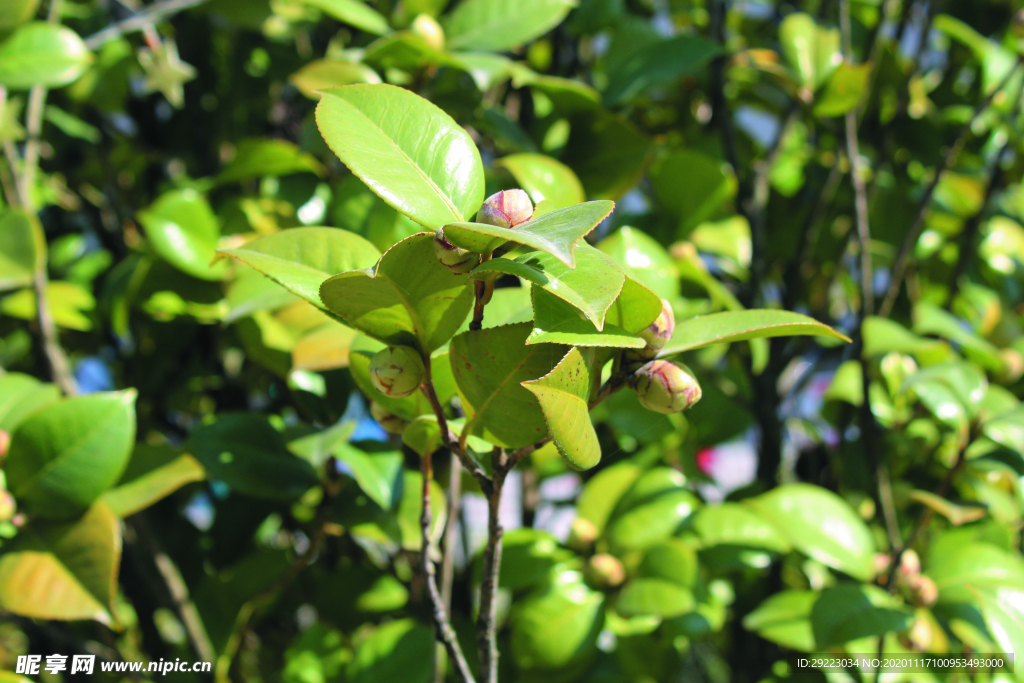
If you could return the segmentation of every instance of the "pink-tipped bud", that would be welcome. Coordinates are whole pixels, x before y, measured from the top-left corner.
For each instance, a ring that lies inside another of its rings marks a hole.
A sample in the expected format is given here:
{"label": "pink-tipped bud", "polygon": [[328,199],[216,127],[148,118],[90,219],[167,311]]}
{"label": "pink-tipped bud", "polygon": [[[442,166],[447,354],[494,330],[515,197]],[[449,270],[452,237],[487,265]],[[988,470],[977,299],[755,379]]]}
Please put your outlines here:
{"label": "pink-tipped bud", "polygon": [[700,399],[702,393],[699,383],[687,366],[678,362],[663,360],[652,360],[639,368],[629,379],[629,385],[636,393],[642,405],[650,410],[665,414],[669,414],[686,410]]}
{"label": "pink-tipped bud", "polygon": [[372,358],[369,365],[370,379],[375,388],[383,394],[395,398],[401,398],[413,394],[423,382],[425,371],[422,359],[417,351],[407,346],[392,346],[377,352]]}
{"label": "pink-tipped bud", "polygon": [[646,348],[637,350],[636,354],[644,358],[653,358],[668,342],[674,333],[675,323],[674,313],[670,303],[662,298],[662,310],[658,317],[645,329],[637,333],[647,344]]}
{"label": "pink-tipped bud", "polygon": [[934,580],[927,576],[922,574],[917,574],[911,581],[909,586],[911,603],[917,606],[929,607],[935,603],[938,597],[938,587]]}
{"label": "pink-tipped bud", "polygon": [[466,249],[460,248],[448,242],[444,235],[443,229],[439,229],[435,234],[433,245],[435,254],[440,262],[455,274],[464,274],[473,269],[479,262],[480,256]]}
{"label": "pink-tipped bud", "polygon": [[477,215],[476,222],[507,228],[512,228],[529,220],[533,214],[534,208],[529,196],[524,190],[517,189],[498,192],[487,198]]}
{"label": "pink-tipped bud", "polygon": [[370,406],[370,413],[373,419],[387,432],[393,434],[402,434],[409,423],[377,402],[371,401]]}
{"label": "pink-tipped bud", "polygon": [[6,490],[0,489],[0,522],[5,522],[9,521],[15,516],[17,509],[16,503],[12,495]]}
{"label": "pink-tipped bud", "polygon": [[0,430],[0,459],[6,456],[9,450],[11,439],[10,435],[7,431]]}
{"label": "pink-tipped bud", "polygon": [[617,587],[625,581],[626,573],[620,560],[610,554],[598,554],[590,558],[586,570],[586,575],[593,585],[601,589],[607,589]]}
{"label": "pink-tipped bud", "polygon": [[569,536],[567,540],[567,545],[572,548],[580,552],[584,552],[590,548],[594,543],[599,535],[596,527],[590,520],[580,517],[576,517],[571,523]]}

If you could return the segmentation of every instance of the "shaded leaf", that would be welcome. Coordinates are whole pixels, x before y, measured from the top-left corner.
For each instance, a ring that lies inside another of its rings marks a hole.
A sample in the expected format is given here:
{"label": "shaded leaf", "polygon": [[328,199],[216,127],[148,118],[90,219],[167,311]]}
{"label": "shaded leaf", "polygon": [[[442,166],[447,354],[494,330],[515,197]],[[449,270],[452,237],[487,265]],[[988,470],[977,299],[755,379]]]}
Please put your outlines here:
{"label": "shaded leaf", "polygon": [[205,471],[198,461],[189,454],[180,454],[169,446],[153,446],[146,444],[137,444],[125,471],[116,485],[102,494],[101,499],[117,517],[124,518],[148,507],[187,484],[205,479]]}
{"label": "shaded leaf", "polygon": [[805,652],[815,651],[815,642],[810,619],[811,611],[819,595],[815,590],[787,590],[772,595],[742,620],[745,629],[757,632],[761,637],[785,647]]}
{"label": "shaded leaf", "polygon": [[210,206],[200,194],[191,189],[182,189],[165,193],[146,209],[138,212],[138,218],[152,247],[163,259],[185,273],[204,280],[221,280],[225,275],[225,263],[211,264],[215,259],[220,235],[220,227]]}
{"label": "shaded leaf", "polygon": [[604,92],[604,98],[607,103],[614,105],[633,98],[647,89],[687,75],[699,74],[722,49],[716,44],[699,36],[684,35],[650,44],[641,48],[624,60],[617,61],[608,74],[608,85]]}
{"label": "shaded leaf", "polygon": [[590,469],[600,461],[601,449],[589,415],[588,402],[592,385],[594,381],[592,364],[588,364],[578,349],[572,348],[548,375],[521,384],[537,398],[552,438],[562,457],[574,469],[581,470]]}
{"label": "shaded leaf", "polygon": [[695,601],[690,590],[672,582],[663,579],[642,577],[631,580],[620,593],[616,602],[616,610],[624,616],[653,615],[664,617],[672,617],[687,613],[695,607]]}
{"label": "shaded leaf", "polygon": [[31,286],[37,263],[45,258],[45,242],[37,219],[19,211],[10,210],[0,214],[0,291]]}
{"label": "shaded leaf", "polygon": [[603,595],[587,588],[578,572],[563,571],[547,584],[514,605],[511,617],[511,655],[517,666],[529,670],[557,670],[587,661],[597,650],[597,638],[603,624]]}
{"label": "shaded leaf", "polygon": [[260,178],[268,176],[284,176],[301,172],[310,172],[319,176],[324,174],[324,168],[313,156],[287,141],[278,139],[250,139],[239,144],[234,157],[215,179],[216,183],[229,183],[254,178]]}
{"label": "shaded leaf", "polygon": [[376,628],[359,644],[346,668],[346,680],[352,683],[386,683],[399,680],[411,683],[428,683],[431,679],[431,664],[434,646],[434,639],[430,627],[419,625],[412,619],[403,619],[390,622]]}
{"label": "shaded leaf", "polygon": [[289,81],[304,95],[309,98],[318,100],[320,96],[319,91],[328,88],[359,83],[381,83],[380,77],[371,69],[363,64],[345,61],[328,59],[321,59],[309,63],[289,77]]}
{"label": "shaded leaf", "polygon": [[643,339],[615,325],[603,325],[600,330],[590,321],[582,317],[579,311],[561,299],[534,285],[533,290],[534,328],[527,340],[526,344],[553,343],[589,347],[642,348],[647,345]]}
{"label": "shaded leaf", "polygon": [[659,297],[671,300],[679,296],[679,271],[673,259],[661,244],[642,231],[628,226],[624,226],[598,243],[597,248],[611,256],[620,264],[628,267],[642,283],[651,289]]}
{"label": "shaded leaf", "polygon": [[863,638],[882,636],[888,633],[905,630],[914,618],[910,610],[901,606],[895,598],[879,587],[871,585],[840,584],[824,590],[814,604],[810,616],[816,647],[824,649]]}
{"label": "shaded leaf", "polygon": [[8,373],[0,376],[0,429],[12,434],[21,422],[37,410],[58,400],[61,395],[56,385],[42,383],[31,376],[19,373]]}

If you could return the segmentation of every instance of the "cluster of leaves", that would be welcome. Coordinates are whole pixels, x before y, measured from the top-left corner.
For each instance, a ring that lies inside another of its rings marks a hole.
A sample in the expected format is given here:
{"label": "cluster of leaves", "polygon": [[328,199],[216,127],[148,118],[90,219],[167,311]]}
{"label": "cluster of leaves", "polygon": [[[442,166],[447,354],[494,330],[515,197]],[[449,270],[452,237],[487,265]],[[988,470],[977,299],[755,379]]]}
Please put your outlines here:
{"label": "cluster of leaves", "polygon": [[[1021,67],[1008,4],[859,2],[779,4],[626,0],[212,0],[174,15],[182,4],[9,0],[0,10],[0,424],[4,493],[0,506],[0,668],[12,668],[16,654],[99,652],[103,659],[215,659],[218,680],[435,681],[434,609],[419,557],[437,558],[451,623],[474,672],[476,596],[487,572],[487,521],[479,503],[508,453],[523,455],[501,546],[496,622],[500,681],[786,680],[824,674],[790,671],[785,652],[1024,653],[1024,563],[1020,559],[1024,464],[1024,204],[1021,193]],[[682,358],[700,381],[704,398],[685,415],[650,413],[621,383],[626,355],[646,345],[640,334],[658,315],[667,299],[678,323],[658,358]],[[431,389],[400,398],[382,395],[371,382],[370,359],[388,345],[421,353]],[[538,205],[532,220],[508,230],[473,220],[486,194],[519,187]],[[759,457],[753,482],[729,492],[721,480],[729,445],[755,442]],[[435,230],[458,247],[494,257],[459,275],[436,260]],[[372,402],[402,424],[391,436],[369,416]],[[975,672],[977,680],[1023,679],[1017,672]],[[474,308],[493,289],[476,330]]]}

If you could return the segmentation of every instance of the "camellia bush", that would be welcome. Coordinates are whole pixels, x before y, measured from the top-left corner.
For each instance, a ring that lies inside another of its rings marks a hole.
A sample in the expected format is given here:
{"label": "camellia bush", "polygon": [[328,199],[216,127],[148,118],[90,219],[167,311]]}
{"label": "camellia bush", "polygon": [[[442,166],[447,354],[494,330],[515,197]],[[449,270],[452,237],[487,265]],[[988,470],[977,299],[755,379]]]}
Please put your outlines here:
{"label": "camellia bush", "polygon": [[98,680],[152,679],[156,662],[169,680],[305,683],[673,683],[679,681],[1024,681],[1024,560],[1020,559],[1024,470],[1024,142],[1024,16],[1009,2],[843,0],[799,3],[655,0],[3,0],[0,20],[0,681],[79,680],[72,656],[92,655]]}

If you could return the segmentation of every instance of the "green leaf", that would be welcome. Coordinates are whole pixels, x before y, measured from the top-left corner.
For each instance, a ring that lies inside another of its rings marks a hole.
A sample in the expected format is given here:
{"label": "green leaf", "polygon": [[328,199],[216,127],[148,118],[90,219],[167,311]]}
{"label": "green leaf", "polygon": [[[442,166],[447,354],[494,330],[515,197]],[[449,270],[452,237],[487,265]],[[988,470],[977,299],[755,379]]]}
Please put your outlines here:
{"label": "green leaf", "polygon": [[594,381],[592,364],[588,364],[578,349],[573,348],[548,375],[521,384],[537,398],[553,440],[561,456],[572,469],[583,470],[593,468],[601,459],[601,449],[590,417],[588,404],[591,387]]}
{"label": "green leaf", "polygon": [[672,582],[657,578],[635,578],[628,583],[619,594],[616,603],[616,610],[624,616],[655,615],[667,618],[678,616],[692,611],[696,603],[691,591]]}
{"label": "green leaf", "polygon": [[940,336],[961,346],[966,356],[991,372],[1001,372],[1003,365],[998,349],[989,342],[968,330],[957,317],[926,301],[922,301],[915,306],[913,314],[914,320],[913,331],[918,334],[932,334]]}
{"label": "green leaf", "polygon": [[[569,138],[560,159],[574,170],[590,198],[617,200],[634,187],[642,177],[653,145],[652,141],[629,120],[597,108],[572,119]],[[575,97],[587,104],[586,95],[580,94]]]}
{"label": "green leaf", "polygon": [[398,501],[397,495],[401,486],[401,457],[397,452],[379,453],[369,453],[362,451],[344,442],[334,449],[334,456],[347,466],[352,476],[366,495],[384,510],[392,510]]}
{"label": "green leaf", "polygon": [[956,394],[946,383],[936,379],[926,379],[912,384],[913,391],[924,406],[941,422],[955,429],[962,439],[966,439],[969,427],[966,410]]}
{"label": "green leaf", "polygon": [[856,108],[867,93],[872,68],[871,64],[856,65],[844,62],[831,74],[824,90],[816,100],[813,109],[815,115],[821,117],[835,117],[844,115]]}
{"label": "green leaf", "polygon": [[236,492],[253,497],[287,501],[296,499],[318,483],[315,471],[308,462],[294,455],[288,450],[282,437],[264,417],[256,414],[222,413],[215,422],[198,427],[189,438],[190,449],[206,470],[210,479],[222,481]]}
{"label": "green leaf", "polygon": [[578,310],[561,299],[534,285],[533,290],[534,328],[527,340],[526,344],[553,343],[589,347],[642,348],[647,345],[643,339],[615,325],[603,325],[600,330],[591,322],[581,317]]}
{"label": "green leaf", "polygon": [[601,470],[586,483],[577,501],[577,516],[591,522],[599,533],[603,532],[616,506],[621,498],[633,485],[642,472],[636,465],[628,462],[620,462]]}
{"label": "green leaf", "polygon": [[624,226],[598,243],[597,248],[611,256],[621,265],[628,267],[638,280],[648,287],[660,298],[672,300],[679,296],[679,271],[673,259],[661,244],[642,231],[628,226]]}
{"label": "green leaf", "polygon": [[779,29],[779,39],[784,54],[791,67],[796,73],[799,84],[812,93],[823,83],[842,61],[840,50],[840,35],[838,29],[826,29],[817,25],[811,15],[799,12],[788,15],[782,22]]}
{"label": "green leaf", "polygon": [[925,566],[928,575],[935,581],[939,591],[939,603],[969,603],[973,601],[971,590],[1005,587],[1024,589],[1024,564],[1019,557],[988,543],[974,542],[958,542],[941,545],[937,543],[930,548]]}
{"label": "green leaf", "polygon": [[330,217],[336,226],[363,236],[382,252],[390,248],[395,244],[405,238],[422,231],[422,227],[406,216],[396,211],[375,194],[356,176],[350,174],[335,188]]}
{"label": "green leaf", "polygon": [[321,308],[326,308],[320,297],[320,288],[324,281],[338,273],[372,267],[380,259],[380,252],[362,237],[341,229],[317,227],[288,229],[255,239],[238,248],[220,250],[218,253],[232,256],[262,273],[293,293]]}
{"label": "green leaf", "polygon": [[[1024,589],[1018,588],[1000,587],[1002,588],[979,589],[974,591],[988,631],[1002,653],[1019,653],[1024,646]],[[1018,668],[1013,675],[1018,681],[1024,679],[1024,673]]]}
{"label": "green leaf", "polygon": [[608,85],[604,92],[604,101],[611,105],[618,104],[633,98],[649,88],[689,75],[696,75],[706,68],[708,62],[722,51],[717,44],[699,36],[684,35],[647,45],[637,50],[626,59],[615,62],[607,75]]}
{"label": "green leaf", "polygon": [[98,501],[82,516],[70,522],[55,522],[36,518],[23,529],[0,557],[0,609],[34,619],[53,620],[72,620],[93,619],[111,627],[115,627],[114,606],[121,549],[121,539],[118,519],[104,503]]}
{"label": "green leaf", "polygon": [[773,524],[794,547],[814,559],[860,580],[867,580],[874,575],[873,558],[876,549],[874,540],[868,528],[852,508],[834,493],[826,489],[808,484],[787,484],[745,501],[764,519]]}
{"label": "green leaf", "polygon": [[620,508],[625,507],[624,511],[617,513],[607,528],[607,537],[614,551],[618,553],[646,549],[669,538],[680,530],[687,519],[696,511],[700,504],[697,498],[690,492],[678,486],[645,495],[637,502],[630,504],[628,498],[636,494],[637,490],[644,482],[645,477],[641,477],[630,492],[620,502]]}
{"label": "green leaf", "polygon": [[102,494],[101,499],[117,517],[124,518],[148,507],[187,484],[205,479],[205,471],[198,461],[189,454],[180,454],[169,446],[154,446],[146,444],[137,444],[125,471],[116,485]]}
{"label": "green leaf", "polygon": [[431,662],[434,655],[434,637],[429,627],[420,625],[410,618],[390,622],[376,628],[356,648],[352,659],[347,666],[345,680],[351,683],[389,683],[395,681],[414,683],[428,683],[431,679]]}
{"label": "green leaf", "polygon": [[37,218],[19,211],[10,210],[0,214],[0,291],[31,286],[37,263],[45,258],[45,241]]}
{"label": "green leaf", "polygon": [[0,85],[13,90],[27,89],[35,85],[52,88],[66,85],[77,79],[92,62],[93,56],[79,36],[71,29],[46,22],[30,22],[19,27],[0,44]]}
{"label": "green leaf", "polygon": [[[572,552],[560,547],[556,539],[547,532],[530,528],[521,528],[506,532],[502,539],[501,567],[499,575],[499,587],[515,591],[523,590],[543,582],[550,577],[555,568],[575,558]],[[481,568],[476,567],[478,575]]]}
{"label": "green leaf", "polygon": [[448,49],[476,50],[502,52],[531,41],[557,25],[576,4],[575,0],[462,0],[448,16],[444,25]]}
{"label": "green leaf", "polygon": [[474,297],[472,289],[467,286],[469,275],[455,275],[437,260],[433,248],[433,234],[419,233],[399,242],[383,255],[373,272],[361,271],[344,272],[325,281],[320,288],[320,296],[326,307],[352,327],[388,344],[410,345],[429,353],[445,344],[459,328],[469,313]]}
{"label": "green leaf", "polygon": [[102,138],[102,132],[79,118],[53,105],[46,105],[44,112],[44,120],[52,124],[67,136],[83,140],[92,144],[98,144]]}
{"label": "green leaf", "polygon": [[748,507],[738,503],[725,502],[721,504],[704,507],[696,515],[692,527],[699,537],[704,548],[720,545],[727,545],[767,550],[772,552],[783,553],[790,551],[792,546],[778,529],[756,512]]}
{"label": "green leaf", "polygon": [[171,190],[162,195],[151,205],[138,213],[138,217],[153,248],[162,258],[183,272],[204,280],[222,280],[226,273],[226,263],[210,264],[215,260],[220,234],[218,220],[204,197],[192,189]]}
{"label": "green leaf", "polygon": [[289,81],[305,96],[316,100],[320,99],[319,91],[334,87],[362,83],[372,84],[381,82],[380,78],[370,67],[359,63],[329,59],[321,59],[309,63],[289,77]]}
{"label": "green leaf", "polygon": [[[404,475],[402,495],[396,515],[399,527],[402,548],[412,551],[419,551],[422,547],[422,531],[420,525],[420,518],[423,505],[422,486],[423,479],[419,471],[405,470]],[[447,510],[445,493],[435,481],[431,481],[429,494],[431,511],[430,541],[433,546],[440,537],[444,529]]]}
{"label": "green leaf", "polygon": [[772,595],[742,620],[744,628],[756,632],[765,639],[791,649],[806,652],[813,652],[816,648],[810,619],[811,611],[819,595],[815,590],[787,590]]}
{"label": "green leaf", "polygon": [[671,539],[650,547],[645,553],[639,569],[639,576],[663,579],[682,587],[693,588],[697,582],[699,568],[696,553],[688,543],[679,539]]}
{"label": "green leaf", "polygon": [[547,584],[514,605],[511,617],[511,656],[520,669],[549,671],[558,670],[585,662],[597,651],[597,639],[603,624],[603,595],[587,588],[578,572],[563,571]]}
{"label": "green leaf", "polygon": [[27,21],[34,16],[40,4],[40,0],[8,0],[0,6],[0,32],[4,32],[22,23]]}
{"label": "green leaf", "polygon": [[318,469],[324,466],[328,457],[343,444],[348,441],[358,426],[355,420],[342,420],[325,429],[308,433],[303,429],[300,435],[287,439],[287,449],[302,458]]}
{"label": "green leaf", "polygon": [[464,333],[455,337],[451,344],[451,362],[460,396],[467,418],[465,430],[500,446],[516,448],[532,444],[545,436],[547,431],[543,412],[534,395],[520,384],[526,381],[533,380],[550,373],[568,352],[566,347],[554,344],[526,346],[525,341],[532,328],[530,322]]}
{"label": "green leaf", "polygon": [[60,396],[59,388],[52,384],[43,384],[31,376],[19,373],[8,373],[0,376],[0,429],[12,434],[22,422],[37,410],[58,400]]}
{"label": "green leaf", "polygon": [[779,310],[745,310],[741,311],[730,311],[701,316],[677,323],[673,337],[658,355],[664,357],[716,343],[732,342],[759,338],[806,335],[830,337],[849,342],[848,338],[829,327],[801,314]]}
{"label": "green leaf", "polygon": [[426,100],[406,90],[390,85],[346,85],[326,90],[316,110],[316,121],[325,140],[346,166],[392,207],[433,231],[449,223],[463,221],[473,216],[483,201],[484,182],[482,163],[477,148],[466,132],[446,113]]}
{"label": "green leaf", "polygon": [[945,342],[923,338],[911,332],[901,325],[888,319],[875,316],[865,317],[863,325],[864,350],[865,356],[874,356],[894,351],[913,355],[917,358],[940,359],[950,354],[950,349]]}
{"label": "green leaf", "polygon": [[614,202],[602,200],[584,203],[553,211],[510,229],[479,223],[459,222],[443,226],[445,235],[456,244],[465,239],[474,239],[468,232],[525,245],[554,256],[571,269],[576,267],[575,251],[579,241],[607,217],[614,208]]}
{"label": "green leaf", "polygon": [[270,176],[285,176],[306,171],[321,176],[326,172],[317,159],[288,141],[277,139],[252,139],[241,142],[238,146],[234,157],[215,179],[216,184],[225,184],[253,178],[260,178]]}
{"label": "green leaf", "polygon": [[528,192],[535,205],[545,200],[551,202],[555,209],[565,208],[586,201],[582,185],[572,170],[557,160],[542,154],[523,153],[506,156],[494,162],[495,166],[507,169],[513,176],[521,188]]}
{"label": "green leaf", "polygon": [[[1024,406],[1000,415],[984,424],[984,433],[988,438],[997,443],[1019,453],[1024,453]],[[2,418],[0,418],[0,428],[2,428]]]}
{"label": "green leaf", "polygon": [[[54,321],[59,327],[81,331],[90,331],[93,326],[93,321],[87,314],[97,307],[95,299],[90,291],[75,283],[59,281],[51,281],[47,283],[46,296],[47,303]],[[25,320],[35,320],[37,316],[37,303],[34,289],[23,289],[0,300],[0,312],[13,317]]]}
{"label": "green leaf", "polygon": [[913,614],[883,589],[869,584],[864,585],[842,584],[824,590],[814,604],[810,616],[816,647],[822,649],[828,648],[863,638],[883,636],[888,633],[905,630],[913,620]]}
{"label": "green leaf", "polygon": [[633,275],[631,271],[627,269],[625,273],[625,279],[621,292],[609,310],[606,319],[606,323],[614,324],[632,334],[636,334],[645,329],[659,316],[662,310],[662,301],[654,292]]}
{"label": "green leaf", "polygon": [[320,372],[340,368],[347,367],[351,342],[358,333],[347,326],[334,322],[329,322],[312,330],[301,337],[292,348],[292,370],[306,370]]}
{"label": "green leaf", "polygon": [[119,479],[128,461],[135,438],[135,389],[120,392],[94,394],[64,400],[37,411],[22,423],[12,437],[10,451],[4,463],[9,490],[21,504],[41,517],[49,519],[68,518],[85,510],[105,491]]}
{"label": "green leaf", "polygon": [[298,0],[304,4],[316,8],[342,22],[376,35],[383,35],[391,30],[386,18],[360,0]]}

